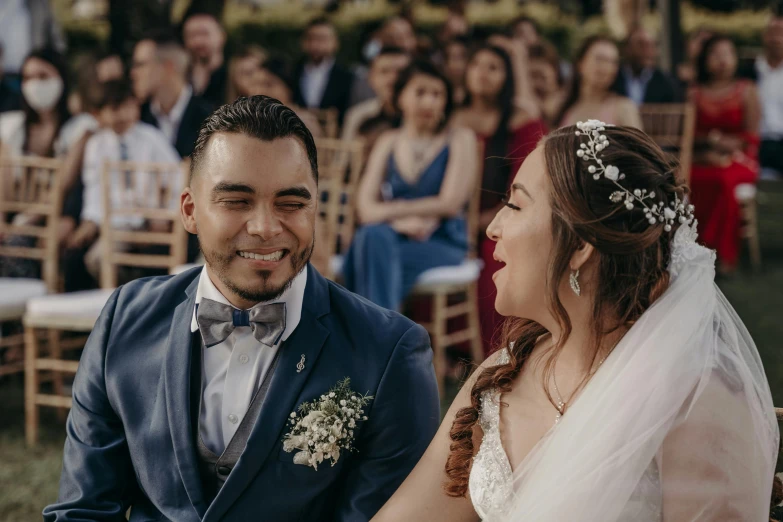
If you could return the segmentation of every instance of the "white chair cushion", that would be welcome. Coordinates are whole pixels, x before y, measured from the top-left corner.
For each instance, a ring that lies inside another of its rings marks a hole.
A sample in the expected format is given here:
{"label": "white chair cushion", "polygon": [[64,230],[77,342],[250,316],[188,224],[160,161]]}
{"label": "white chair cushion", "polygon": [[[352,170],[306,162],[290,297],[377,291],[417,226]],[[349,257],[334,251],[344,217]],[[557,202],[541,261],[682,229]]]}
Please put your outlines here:
{"label": "white chair cushion", "polygon": [[26,303],[31,299],[36,297],[45,296],[48,292],[46,285],[43,281],[37,279],[19,278],[0,278],[0,321],[5,321],[19,319],[24,315]]}
{"label": "white chair cushion", "polygon": [[742,183],[735,187],[735,198],[739,201],[746,201],[755,199],[757,194],[757,188],[755,184],[746,183]]}
{"label": "white chair cushion", "polygon": [[113,292],[113,289],[100,289],[44,296],[29,300],[27,306],[24,318],[24,323],[30,326],[44,328],[49,327],[61,329],[71,329],[79,331],[90,330],[99,316],[102,309]]}
{"label": "white chair cushion", "polygon": [[424,272],[417,279],[415,285],[415,290],[420,290],[424,288],[441,285],[458,284],[468,284],[478,280],[479,275],[483,266],[483,262],[479,259],[466,259],[460,265],[452,266],[444,266],[431,269]]}
{"label": "white chair cushion", "polygon": [[172,268],[169,273],[171,275],[177,275],[191,269],[203,265],[195,263],[189,263],[187,264],[183,264]]}

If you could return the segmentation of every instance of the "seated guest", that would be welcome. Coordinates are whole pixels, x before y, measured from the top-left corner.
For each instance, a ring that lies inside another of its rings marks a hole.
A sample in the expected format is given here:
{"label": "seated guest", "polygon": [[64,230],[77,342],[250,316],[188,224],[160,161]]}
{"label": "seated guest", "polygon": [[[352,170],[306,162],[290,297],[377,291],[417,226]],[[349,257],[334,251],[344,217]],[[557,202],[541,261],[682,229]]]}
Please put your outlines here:
{"label": "seated guest", "polygon": [[412,56],[416,53],[418,44],[415,32],[411,21],[403,16],[398,15],[387,19],[382,26],[380,30],[379,36],[382,46],[387,47],[396,47],[402,49]]}
{"label": "seated guest", "polygon": [[298,65],[294,74],[294,102],[305,108],[337,108],[340,123],[349,105],[351,91],[353,83],[353,75],[349,70],[336,63],[335,58],[339,43],[336,31],[333,25],[324,18],[319,18],[310,22],[305,30],[302,40],[302,49],[306,58]]}
{"label": "seated guest", "polygon": [[484,264],[478,284],[480,320],[485,352],[489,352],[494,345],[492,340],[503,320],[494,307],[496,292],[492,277],[503,266],[493,258],[495,243],[487,238],[486,229],[502,206],[515,174],[528,154],[534,149],[546,131],[546,125],[538,115],[529,113],[515,103],[516,79],[513,62],[506,50],[492,45],[484,45],[475,51],[468,63],[466,78],[467,93],[464,107],[458,110],[454,118],[455,123],[472,129],[483,144],[484,159],[478,239],[479,252]]}
{"label": "seated guest", "polygon": [[267,53],[260,47],[252,45],[242,47],[238,52],[233,54],[229,64],[229,75],[228,79],[226,103],[231,103],[240,97],[244,97],[251,96],[255,91],[261,65],[268,57]]}
{"label": "seated guest", "polygon": [[0,142],[8,153],[49,157],[65,155],[72,144],[80,138],[84,128],[67,124],[70,117],[67,105],[68,93],[67,82],[68,78],[65,60],[62,55],[51,49],[44,49],[30,54],[24,61],[22,68],[22,110],[6,112],[0,115]]}
{"label": "seated guest", "polygon": [[624,46],[625,62],[619,71],[613,89],[619,95],[628,97],[638,106],[644,103],[675,103],[681,101],[680,93],[673,79],[657,67],[659,52],[657,41],[644,27],[638,27],[629,34]]}
{"label": "seated guest", "polygon": [[110,81],[121,80],[125,77],[125,66],[120,55],[115,53],[105,51],[96,56],[95,73],[95,78],[100,83],[105,83]]}
{"label": "seated guest", "polygon": [[401,127],[383,134],[373,148],[357,194],[357,213],[361,226],[356,233],[345,262],[344,273],[346,287],[387,309],[398,310],[420,274],[431,268],[460,264],[465,257],[468,244],[465,216],[465,209],[475,186],[477,145],[474,133],[466,128],[448,125],[452,105],[450,87],[445,77],[432,63],[416,61],[404,70],[396,83],[393,100],[402,117]]}
{"label": "seated guest", "polygon": [[541,39],[539,25],[534,19],[527,16],[523,15],[514,19],[509,25],[512,38],[522,41],[528,47],[541,43]]}
{"label": "seated guest", "polygon": [[783,176],[783,16],[776,16],[770,20],[764,34],[764,54],[757,59],[755,64],[762,109],[761,130],[761,145],[759,153],[759,159],[762,169],[769,169],[777,177]]}
{"label": "seated guest", "polygon": [[[104,160],[166,163],[179,164],[180,158],[161,131],[150,125],[139,121],[140,104],[133,94],[130,84],[123,81],[107,83],[104,87],[104,96],[100,105],[100,118],[107,126],[91,137],[87,143],[84,155],[84,167],[82,177],[84,185],[84,203],[79,226],[66,242],[67,249],[63,257],[65,290],[71,291],[93,286],[99,275],[100,253],[97,242],[104,213],[102,201],[101,176]],[[112,201],[119,202],[128,199],[127,187],[119,184],[111,187]],[[140,228],[144,225],[128,217],[127,226],[134,229]]]}
{"label": "seated guest", "polygon": [[642,124],[638,109],[632,100],[612,92],[611,88],[617,77],[619,66],[619,52],[616,44],[605,36],[594,36],[588,38],[582,45],[576,56],[573,77],[570,90],[556,118],[557,126],[567,126],[591,119],[596,119],[611,124],[641,128]]}
{"label": "seated guest", "polygon": [[454,95],[454,102],[456,106],[461,106],[465,99],[466,94],[465,87],[465,76],[469,55],[469,45],[468,40],[464,37],[459,37],[449,41],[444,45],[443,52],[443,69],[445,74],[451,83]]}
{"label": "seated guest", "polygon": [[0,45],[0,113],[11,111],[19,110],[21,106],[21,94],[4,78],[3,61],[3,48],[1,43]]}
{"label": "seated guest", "polygon": [[735,186],[744,183],[755,183],[758,173],[757,156],[759,140],[760,103],[755,85],[749,81],[736,79],[738,59],[734,45],[728,37],[716,35],[705,42],[697,61],[697,82],[689,94],[696,107],[696,144],[690,182],[692,203],[696,206],[696,217],[699,222],[699,235],[704,244],[717,251],[719,271],[729,273],[736,268],[739,252],[740,208],[735,196]]}
{"label": "seated guest", "polygon": [[564,101],[565,93],[563,89],[563,79],[561,73],[559,56],[555,47],[546,42],[532,45],[528,49],[528,68],[531,87],[538,104],[543,119],[549,126],[554,126],[558,110]]}
{"label": "seated guest", "polygon": [[365,139],[365,146],[367,151],[371,150],[373,142],[380,134],[391,128],[396,124],[397,116],[393,102],[394,85],[400,73],[410,62],[410,56],[400,48],[386,47],[372,60],[368,79],[376,97],[359,104],[349,109],[346,115],[342,131],[342,140],[351,140],[357,138]]}
{"label": "seated guest", "polygon": [[322,137],[324,132],[316,117],[311,113],[295,104],[294,95],[295,88],[292,78],[290,68],[286,62],[277,58],[269,58],[262,63],[251,95],[265,95],[276,99],[293,110],[307,126],[314,138]]}
{"label": "seated guest", "polygon": [[190,55],[191,61],[190,82],[196,95],[201,97],[207,101],[215,108],[223,104],[226,98],[227,76],[224,54],[226,35],[219,21],[210,13],[195,11],[186,16],[182,25],[182,31],[184,46]]}
{"label": "seated guest", "polygon": [[685,47],[685,61],[679,64],[678,63],[676,76],[680,83],[680,87],[686,89],[696,81],[696,62],[705,41],[713,36],[713,31],[703,27],[695,30],[688,35]]}
{"label": "seated guest", "polygon": [[191,155],[201,124],[211,112],[211,103],[193,94],[193,90],[187,82],[187,74],[189,66],[189,55],[175,37],[164,34],[158,34],[137,42],[134,52],[131,75],[135,97],[140,100],[148,100],[141,106],[141,120],[160,129],[168,141],[183,158]]}

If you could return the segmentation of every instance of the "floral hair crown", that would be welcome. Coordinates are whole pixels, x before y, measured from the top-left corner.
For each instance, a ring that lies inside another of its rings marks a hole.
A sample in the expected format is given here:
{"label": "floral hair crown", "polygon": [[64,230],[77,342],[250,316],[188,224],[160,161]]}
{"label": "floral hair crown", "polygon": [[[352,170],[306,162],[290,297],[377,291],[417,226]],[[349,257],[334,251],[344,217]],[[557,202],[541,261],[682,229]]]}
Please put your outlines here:
{"label": "floral hair crown", "polygon": [[[646,218],[651,226],[658,222],[665,223],[664,228],[667,232],[672,231],[672,225],[676,222],[691,225],[694,220],[693,213],[694,209],[693,205],[687,205],[675,195],[674,201],[667,207],[662,200],[655,203],[656,194],[646,189],[640,189],[628,190],[617,181],[625,179],[625,175],[619,171],[618,167],[611,165],[604,165],[598,154],[610,145],[608,137],[600,133],[610,126],[598,120],[589,120],[585,122],[579,121],[576,125],[578,129],[575,133],[578,137],[583,135],[588,138],[588,143],[580,143],[580,147],[576,152],[578,157],[585,161],[594,162],[587,167],[594,179],[599,180],[602,176],[614,183],[620,190],[614,191],[610,196],[611,201],[617,203],[624,201],[624,206],[631,211],[637,201],[643,207]],[[648,204],[645,200],[651,200],[652,204]]]}

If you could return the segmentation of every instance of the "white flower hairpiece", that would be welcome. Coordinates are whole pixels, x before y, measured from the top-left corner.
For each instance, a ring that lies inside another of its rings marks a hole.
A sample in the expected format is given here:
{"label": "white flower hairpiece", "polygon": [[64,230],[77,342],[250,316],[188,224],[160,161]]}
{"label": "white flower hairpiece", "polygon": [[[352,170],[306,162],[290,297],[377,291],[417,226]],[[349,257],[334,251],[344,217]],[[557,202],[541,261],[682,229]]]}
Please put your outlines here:
{"label": "white flower hairpiece", "polygon": [[[694,220],[693,213],[694,209],[693,205],[687,205],[675,195],[674,201],[667,207],[662,200],[655,203],[656,194],[646,189],[635,189],[631,191],[622,186],[618,181],[625,179],[625,174],[621,173],[618,167],[611,165],[605,165],[599,155],[610,143],[608,137],[601,133],[610,125],[600,121],[591,119],[586,122],[579,121],[576,125],[578,129],[575,133],[578,137],[583,135],[588,138],[588,143],[580,143],[580,147],[576,152],[577,156],[586,161],[595,162],[587,167],[595,180],[599,180],[602,176],[614,183],[620,190],[613,192],[610,196],[611,201],[617,203],[624,201],[624,205],[628,210],[632,210],[635,202],[640,203],[644,209],[645,216],[649,224],[664,223],[664,229],[668,232],[672,230],[672,225],[676,222],[690,225]],[[652,200],[652,204],[648,205],[645,200]]]}

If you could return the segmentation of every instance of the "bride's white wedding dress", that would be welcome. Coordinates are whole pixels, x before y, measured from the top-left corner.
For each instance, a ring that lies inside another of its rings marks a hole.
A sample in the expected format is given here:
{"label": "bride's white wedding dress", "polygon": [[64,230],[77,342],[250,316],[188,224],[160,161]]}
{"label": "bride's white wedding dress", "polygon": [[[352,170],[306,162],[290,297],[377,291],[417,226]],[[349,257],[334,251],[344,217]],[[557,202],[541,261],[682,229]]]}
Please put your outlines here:
{"label": "bride's white wedding dress", "polygon": [[[641,316],[599,368],[557,425],[548,431],[524,459],[512,468],[501,442],[499,393],[495,389],[483,393],[479,422],[485,434],[470,471],[469,490],[475,510],[483,520],[510,522],[559,522],[566,519],[584,522],[650,522],[662,519],[663,499],[667,498],[678,521],[719,520],[766,521],[780,436],[767,380],[755,344],[736,313],[714,284],[714,253],[697,244],[695,226],[682,225],[675,234],[669,270],[671,278],[668,290]],[[508,352],[500,353],[498,363],[508,362]],[[659,470],[670,470],[661,480]]]}
{"label": "bride's white wedding dress", "polygon": [[[484,522],[500,519],[508,513],[513,496],[513,486],[514,480],[511,466],[505,450],[502,445],[499,428],[500,416],[500,393],[495,390],[487,390],[482,395],[479,422],[484,434],[479,450],[474,458],[469,479],[469,490],[474,509]],[[621,515],[620,521],[652,522],[661,520],[661,491],[657,460],[653,460]],[[497,364],[506,364],[510,358],[505,348],[498,356]],[[553,492],[554,495],[568,493],[562,492]],[[574,513],[575,519],[579,515]]]}

